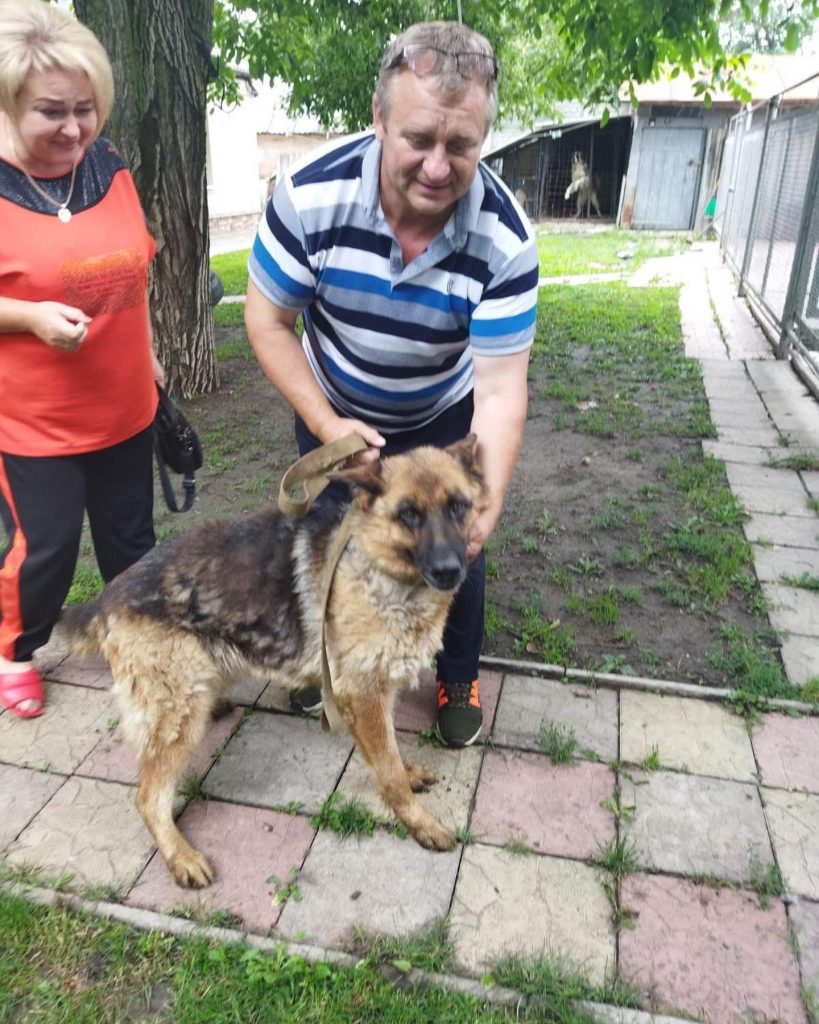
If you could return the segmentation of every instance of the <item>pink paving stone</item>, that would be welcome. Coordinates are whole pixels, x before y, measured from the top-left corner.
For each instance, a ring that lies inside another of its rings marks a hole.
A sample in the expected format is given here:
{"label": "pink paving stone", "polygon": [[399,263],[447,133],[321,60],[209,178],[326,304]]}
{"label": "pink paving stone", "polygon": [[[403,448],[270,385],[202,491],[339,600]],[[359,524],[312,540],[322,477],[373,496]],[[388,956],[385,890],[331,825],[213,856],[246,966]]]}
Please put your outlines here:
{"label": "pink paving stone", "polygon": [[266,879],[275,877],[284,885],[291,880],[291,871],[300,869],[315,834],[308,819],[267,810],[211,800],[191,804],[178,819],[180,829],[192,844],[208,856],[216,874],[214,882],[204,890],[184,889],[176,884],[158,853],[151,860],[125,901],[128,905],[166,912],[172,909],[190,908],[199,916],[210,911],[227,911],[241,920],[245,930],[264,934],[275,925],[282,910],[282,904],[272,905],[278,883]]}
{"label": "pink paving stone", "polygon": [[668,876],[636,874],[623,879],[620,905],[636,913],[634,930],[621,930],[619,965],[623,979],[648,995],[650,1009],[672,1014],[684,1014],[716,1024],[775,1021],[779,1024],[806,1024],[806,1014],[800,998],[799,971],[790,947],[787,919],[782,902],[773,899],[767,911],[760,908],[753,894],[721,888],[715,888]]}
{"label": "pink paving stone", "polygon": [[[421,676],[418,688],[403,692],[398,702],[395,717],[395,727],[405,731],[420,732],[435,726],[437,715],[437,694],[434,673],[425,671]],[[479,739],[485,738],[489,733],[494,717],[500,693],[502,674],[491,670],[481,670],[479,679],[480,683],[480,696],[483,713],[483,725]]]}
{"label": "pink paving stone", "polygon": [[[103,738],[76,770],[76,774],[135,786],[138,781],[138,767],[136,754],[118,730]],[[238,706],[229,714],[214,722],[187,768],[184,777],[202,778],[210,768],[217,751],[227,742],[242,716],[244,710]]]}
{"label": "pink paving stone", "polygon": [[794,718],[780,714],[769,714],[764,716],[762,725],[754,729],[751,737],[763,784],[772,787],[819,793],[819,718],[810,717]]}
{"label": "pink paving stone", "polygon": [[112,682],[109,666],[103,658],[99,657],[80,659],[69,657],[45,675],[46,677],[57,681],[99,689],[110,689]]}
{"label": "pink paving stone", "polygon": [[517,840],[542,853],[578,859],[589,859],[604,845],[615,838],[615,822],[612,813],[601,807],[601,801],[612,798],[614,791],[614,776],[609,766],[579,760],[567,765],[553,765],[547,757],[538,754],[489,751],[485,756],[470,829],[479,841],[497,845]]}

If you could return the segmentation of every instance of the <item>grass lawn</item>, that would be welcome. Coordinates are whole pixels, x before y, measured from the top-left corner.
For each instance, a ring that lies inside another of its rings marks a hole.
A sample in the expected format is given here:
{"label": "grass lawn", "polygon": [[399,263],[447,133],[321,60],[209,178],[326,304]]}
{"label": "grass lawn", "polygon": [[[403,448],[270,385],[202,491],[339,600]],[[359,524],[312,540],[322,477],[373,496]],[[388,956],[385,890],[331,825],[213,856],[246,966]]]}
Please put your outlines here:
{"label": "grass lawn", "polygon": [[[682,251],[685,244],[681,236],[641,231],[626,231],[615,227],[593,232],[579,230],[554,233],[551,227],[539,226],[536,230],[539,258],[540,274],[544,277],[620,272],[631,272],[650,257],[673,255]],[[631,253],[630,258],[621,258],[617,253]]]}
{"label": "grass lawn", "polygon": [[[590,1024],[590,1018],[573,1009],[572,1000],[598,995],[585,984],[547,968],[509,964],[500,968],[503,979],[517,984],[532,999],[528,1010],[496,1008],[471,997],[430,986],[404,987],[399,982],[409,969],[441,970],[441,936],[422,937],[401,948],[392,942],[362,950],[355,969],[343,969],[287,955],[283,947],[267,954],[241,944],[221,945],[200,939],[180,940],[155,932],[145,933],[68,910],[33,906],[18,898],[0,894],[0,1021],[4,1024],[114,1024],[151,1021],[160,1024],[432,1024],[504,1024],[515,1021],[549,1021],[558,1024]],[[379,965],[388,965],[398,982],[386,979]]]}

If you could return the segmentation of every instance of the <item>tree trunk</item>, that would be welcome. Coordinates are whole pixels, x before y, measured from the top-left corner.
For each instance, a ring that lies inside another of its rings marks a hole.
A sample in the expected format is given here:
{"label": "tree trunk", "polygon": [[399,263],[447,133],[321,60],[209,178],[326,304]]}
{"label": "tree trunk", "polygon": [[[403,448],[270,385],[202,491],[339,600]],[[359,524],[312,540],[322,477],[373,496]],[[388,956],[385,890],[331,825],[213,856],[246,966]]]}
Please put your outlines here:
{"label": "tree trunk", "polygon": [[172,391],[189,397],[218,387],[209,281],[209,241],[206,183],[206,92],[209,73],[214,0],[73,0],[78,17],[93,30],[107,50],[114,72],[116,92],[113,110],[103,132],[117,145],[135,180],[149,227],[157,242],[150,292],[156,349]]}

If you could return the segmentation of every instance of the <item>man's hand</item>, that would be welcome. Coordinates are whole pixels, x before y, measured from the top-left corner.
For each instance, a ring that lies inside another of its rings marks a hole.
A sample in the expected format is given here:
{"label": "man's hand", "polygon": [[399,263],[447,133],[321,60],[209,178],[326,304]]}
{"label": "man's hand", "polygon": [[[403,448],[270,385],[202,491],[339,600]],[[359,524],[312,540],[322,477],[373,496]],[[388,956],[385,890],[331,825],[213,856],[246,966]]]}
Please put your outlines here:
{"label": "man's hand", "polygon": [[91,318],[85,315],[80,309],[56,302],[44,301],[31,304],[31,309],[28,316],[30,331],[44,343],[58,350],[72,352],[78,349],[86,336]]}
{"label": "man's hand", "polygon": [[385,444],[385,438],[374,429],[362,421],[350,418],[343,418],[333,415],[322,422],[317,432],[318,439],[324,444],[330,443],[341,438],[356,434],[362,437],[369,447],[366,451],[360,453],[349,460],[349,465],[358,465],[373,462],[380,456],[380,450]]}

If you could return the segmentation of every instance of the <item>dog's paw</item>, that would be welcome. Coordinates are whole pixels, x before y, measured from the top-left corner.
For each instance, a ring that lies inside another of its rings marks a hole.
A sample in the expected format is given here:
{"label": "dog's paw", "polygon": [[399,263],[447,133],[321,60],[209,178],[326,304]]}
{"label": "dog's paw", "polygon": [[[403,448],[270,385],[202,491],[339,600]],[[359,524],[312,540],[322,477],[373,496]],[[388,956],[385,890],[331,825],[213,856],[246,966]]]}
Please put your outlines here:
{"label": "dog's paw", "polygon": [[175,856],[168,866],[177,884],[187,888],[204,888],[212,883],[214,876],[214,871],[208,859],[198,851],[192,849],[188,852]]}
{"label": "dog's paw", "polygon": [[415,840],[422,846],[428,849],[439,851],[448,851],[454,848],[457,842],[456,835],[430,815],[419,825],[410,830]]}
{"label": "dog's paw", "polygon": [[427,789],[438,781],[438,777],[434,771],[424,765],[408,762],[403,764],[406,771],[410,786],[413,792],[419,792]]}

